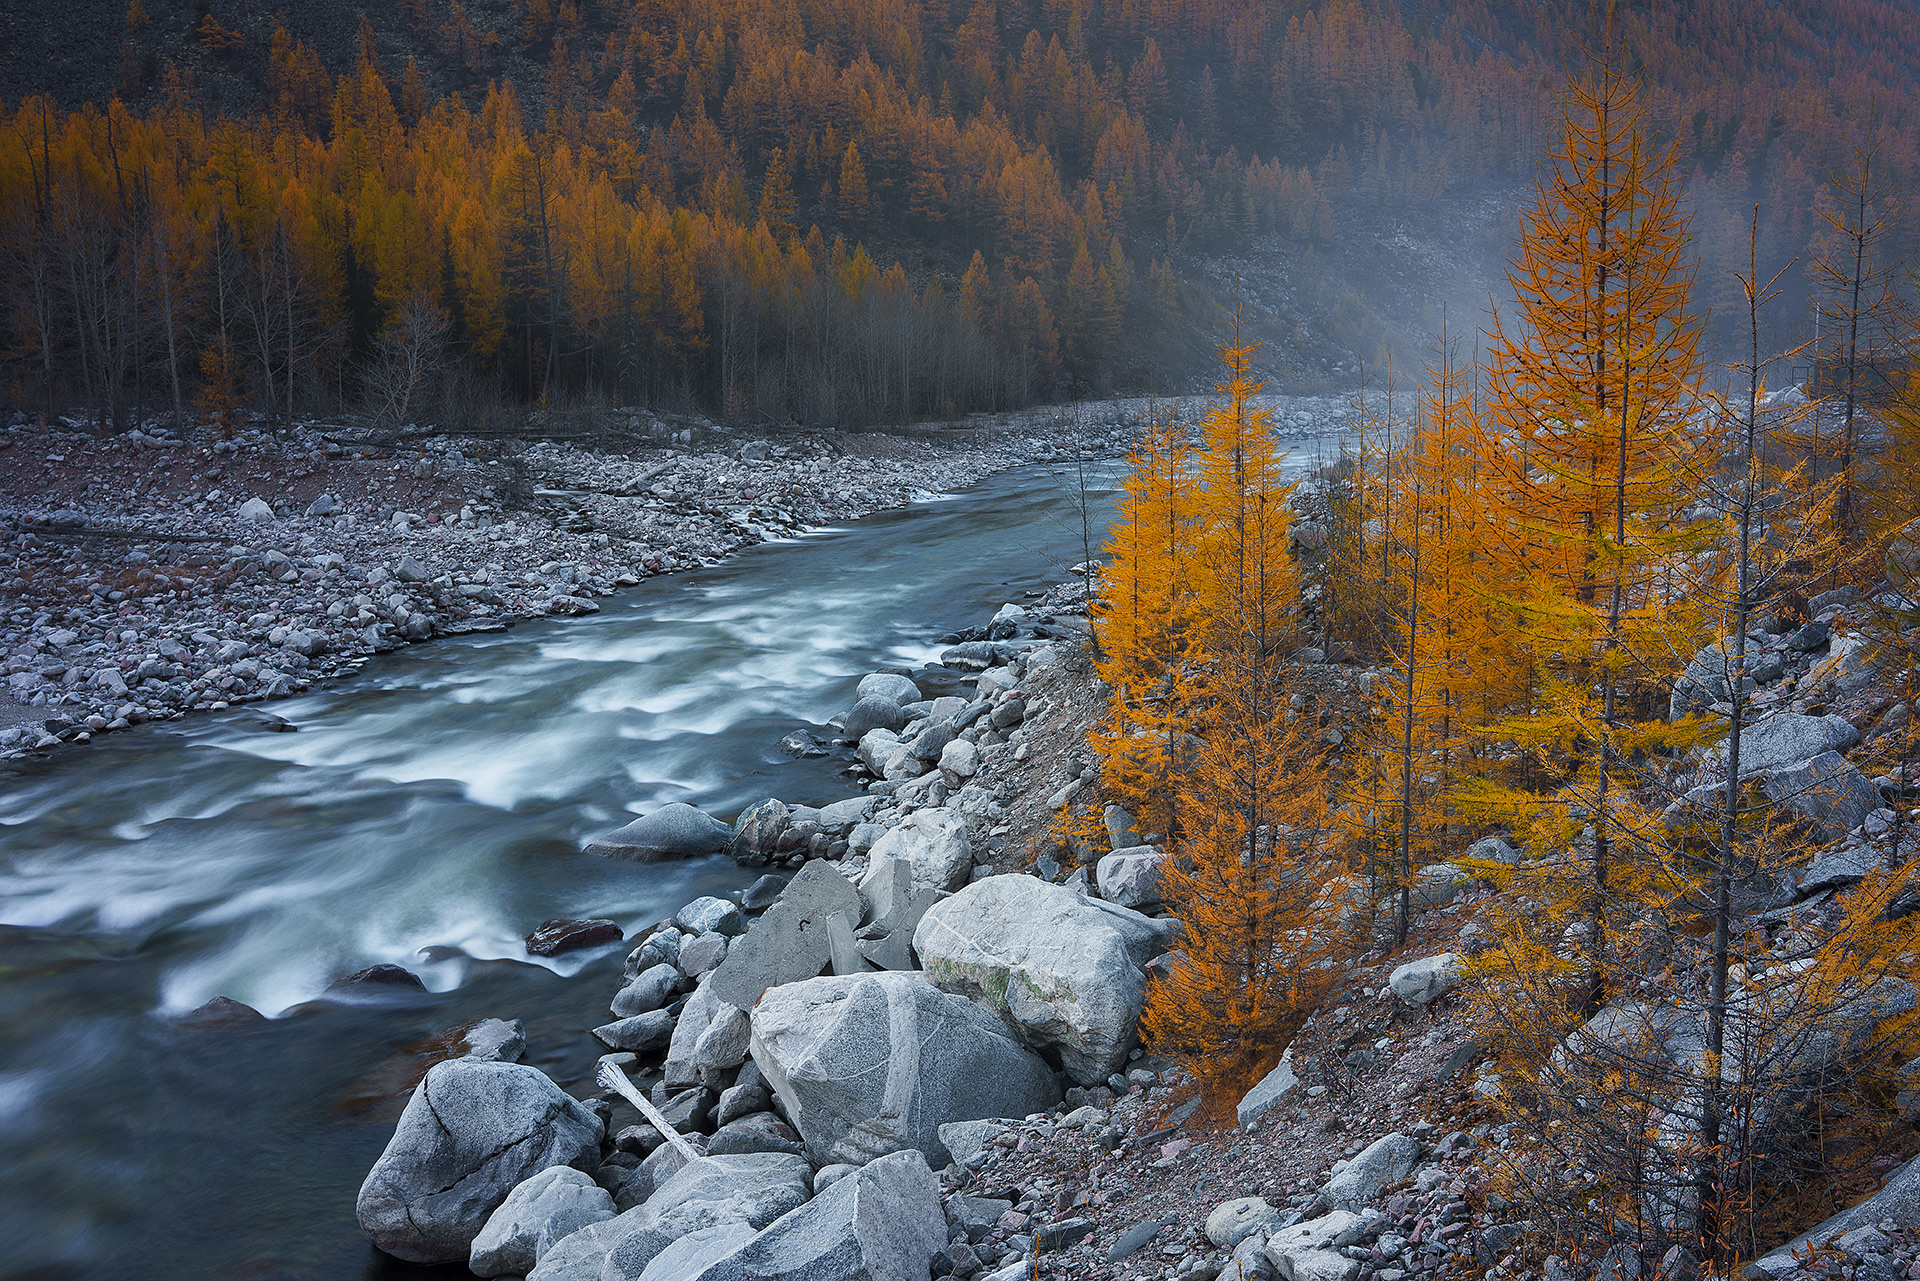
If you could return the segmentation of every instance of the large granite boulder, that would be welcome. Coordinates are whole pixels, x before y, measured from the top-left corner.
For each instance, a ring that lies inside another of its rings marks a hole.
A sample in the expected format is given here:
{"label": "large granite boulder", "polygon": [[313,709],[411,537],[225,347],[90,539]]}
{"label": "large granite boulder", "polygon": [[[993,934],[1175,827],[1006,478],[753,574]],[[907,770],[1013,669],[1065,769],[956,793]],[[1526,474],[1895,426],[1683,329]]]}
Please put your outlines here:
{"label": "large granite boulder", "polygon": [[991,1117],[1024,1116],[1051,1106],[1060,1098],[1057,1082],[1044,1061],[1014,1041],[1003,1024],[971,1001],[941,991],[915,973],[893,971],[863,975],[823,977],[768,990],[751,1014],[753,1058],[803,1138],[816,1165],[844,1162],[859,1164],[886,1153],[916,1148],[938,1167],[949,1162],[937,1130],[942,1123]]}
{"label": "large granite boulder", "polygon": [[772,907],[751,924],[746,933],[733,944],[710,980],[714,995],[740,1009],[749,1011],[767,989],[818,976],[829,960],[828,919],[837,913],[856,923],[861,915],[860,897],[851,882],[822,861],[808,862],[791,880]]}
{"label": "large granite boulder", "polygon": [[770,798],[745,809],[735,820],[731,843],[731,852],[735,861],[748,866],[766,865],[779,857],[778,843],[791,821],[791,810],[778,799]]}
{"label": "large granite boulder", "polygon": [[700,1281],[747,1281],[751,1278],[805,1278],[820,1281],[927,1281],[932,1256],[947,1246],[948,1228],[941,1202],[939,1184],[925,1158],[918,1151],[901,1151],[877,1158],[832,1183],[814,1200],[776,1221],[752,1241],[693,1275]]}
{"label": "large granite boulder", "polygon": [[1348,1165],[1328,1181],[1321,1193],[1323,1199],[1338,1210],[1358,1211],[1389,1185],[1407,1177],[1418,1163],[1423,1150],[1420,1141],[1395,1132],[1376,1140],[1352,1159]]}
{"label": "large granite boulder", "polygon": [[585,1168],[598,1164],[601,1120],[534,1068],[512,1063],[463,1058],[434,1064],[412,1095],[386,1148],[362,1184],[356,1206],[359,1223],[383,1251],[414,1263],[465,1261],[476,1236],[513,1189],[538,1172],[560,1164]]}
{"label": "large granite boulder", "polygon": [[916,928],[913,945],[930,979],[942,989],[968,997],[1003,1018],[1026,1044],[1057,1049],[1066,1073],[1085,1084],[1098,1084],[1123,1067],[1136,1034],[1144,991],[1143,965],[1168,947],[1172,925],[1027,875],[1006,875],[980,879],[927,911]]}
{"label": "large granite boulder", "polygon": [[617,859],[644,863],[695,857],[725,852],[730,846],[734,832],[730,826],[686,803],[674,802],[586,845],[586,852]]}
{"label": "large granite boulder", "polygon": [[588,1225],[612,1219],[616,1213],[613,1196],[584,1171],[565,1165],[547,1168],[515,1187],[490,1217],[470,1247],[469,1268],[477,1277],[524,1276],[554,1242]]}
{"label": "large granite boulder", "polygon": [[[1727,637],[1698,651],[1676,680],[1670,698],[1669,719],[1676,719],[1690,712],[1707,709],[1714,703],[1727,701],[1731,694],[1729,675],[1737,638]],[[1746,640],[1750,670],[1753,657],[1768,644],[1768,637],[1750,633]]]}
{"label": "large granite boulder", "polygon": [[1740,737],[1740,771],[1744,777],[1808,761],[1826,752],[1844,749],[1860,741],[1859,730],[1838,715],[1810,716],[1789,713],[1780,713],[1743,728]]}
{"label": "large granite boulder", "polygon": [[1791,766],[1769,770],[1762,776],[1761,789],[1772,800],[1790,807],[1826,840],[1838,839],[1859,826],[1880,803],[1879,795],[1865,775],[1836,751],[1824,751],[1811,759]]}
{"label": "large granite boulder", "polygon": [[1853,632],[1832,638],[1828,655],[1811,669],[1796,688],[1808,692],[1818,691],[1844,698],[1859,692],[1874,680],[1883,657],[1880,647],[1862,633]]}
{"label": "large granite boulder", "polygon": [[842,733],[845,740],[858,743],[871,731],[880,728],[896,734],[908,723],[908,716],[898,703],[886,698],[870,696],[860,698],[843,719]]}
{"label": "large granite boulder", "polygon": [[1457,985],[1462,971],[1462,959],[1459,954],[1448,952],[1407,962],[1395,968],[1389,975],[1388,985],[1398,998],[1412,1005],[1426,1005],[1449,992]]}
{"label": "large granite boulder", "polygon": [[875,672],[861,679],[855,693],[858,699],[883,698],[899,706],[921,701],[923,695],[917,686],[909,677],[896,673]]}
{"label": "large granite boulder", "polygon": [[807,1201],[811,1172],[804,1158],[779,1152],[702,1157],[689,1162],[663,1180],[647,1201],[613,1219],[587,1227],[555,1243],[528,1276],[528,1281],[598,1281],[602,1278],[636,1279],[675,1241],[702,1230],[736,1223],[759,1231]]}
{"label": "large granite boulder", "polygon": [[1244,1129],[1275,1106],[1301,1083],[1293,1068],[1292,1054],[1290,1046],[1283,1054],[1278,1064],[1241,1098],[1237,1106],[1237,1124]]}
{"label": "large granite boulder", "polygon": [[954,890],[967,883],[974,860],[966,817],[951,809],[943,807],[917,810],[875,842],[870,851],[868,870],[861,883],[861,894],[871,912],[881,887],[891,888],[891,864],[897,860],[909,864],[915,889]]}
{"label": "large granite boulder", "polygon": [[670,1089],[700,1083],[697,1052],[699,1042],[714,1020],[729,1005],[715,993],[712,973],[699,983],[683,1006],[672,1033],[664,1066],[665,1082]]}
{"label": "large granite boulder", "polygon": [[896,733],[882,726],[865,731],[857,740],[856,754],[869,771],[877,776],[884,774],[887,763],[902,746]]}
{"label": "large granite boulder", "polygon": [[1096,884],[1102,897],[1123,907],[1135,908],[1160,903],[1162,895],[1161,871],[1165,856],[1158,847],[1138,844],[1116,848],[1098,860],[1095,872]]}
{"label": "large granite boulder", "polygon": [[1360,1215],[1337,1209],[1329,1214],[1276,1230],[1268,1238],[1265,1251],[1284,1281],[1354,1281],[1361,1264],[1346,1257],[1333,1242],[1363,1222]]}

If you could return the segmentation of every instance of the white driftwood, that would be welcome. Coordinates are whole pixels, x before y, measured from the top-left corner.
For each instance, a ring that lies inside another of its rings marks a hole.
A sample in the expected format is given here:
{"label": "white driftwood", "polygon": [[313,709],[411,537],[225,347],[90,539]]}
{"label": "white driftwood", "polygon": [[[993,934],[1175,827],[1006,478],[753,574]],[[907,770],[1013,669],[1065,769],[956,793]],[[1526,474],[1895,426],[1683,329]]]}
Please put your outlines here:
{"label": "white driftwood", "polygon": [[624,1071],[615,1064],[602,1061],[596,1077],[602,1086],[613,1089],[638,1109],[646,1118],[687,1161],[699,1159],[703,1155],[669,1123],[662,1112],[635,1087]]}

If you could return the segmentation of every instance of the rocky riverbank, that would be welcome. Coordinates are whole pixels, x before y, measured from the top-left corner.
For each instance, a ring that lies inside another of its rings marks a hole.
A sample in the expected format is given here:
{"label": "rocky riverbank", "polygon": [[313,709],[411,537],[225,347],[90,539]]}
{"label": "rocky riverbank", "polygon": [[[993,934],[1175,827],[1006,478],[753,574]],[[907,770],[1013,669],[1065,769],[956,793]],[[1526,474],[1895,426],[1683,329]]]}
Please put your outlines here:
{"label": "rocky riverbank", "polygon": [[597,599],[653,575],[708,564],[741,548],[965,486],[1008,467],[1122,445],[1134,407],[1117,403],[1077,424],[1042,415],[918,437],[799,431],[752,437],[694,425],[618,451],[549,440],[504,453],[499,442],[436,435],[399,448],[321,424],[227,440],[12,427],[1,433],[0,651],[6,655],[8,700],[0,700],[0,751],[39,751],[135,723],[290,695],[400,645],[463,632],[497,630],[527,618],[597,612]]}
{"label": "rocky riverbank", "polygon": [[[1290,1281],[1416,1281],[1423,1277],[1696,1278],[1699,1265],[1683,1252],[1570,1261],[1555,1253],[1555,1226],[1528,1218],[1526,1173],[1550,1157],[1502,1118],[1498,1054],[1465,1019],[1462,957],[1484,947],[1496,891],[1457,862],[1423,868],[1416,930],[1404,948],[1357,958],[1233,1117],[1202,1115],[1190,1081],[1137,1044],[1145,978],[1180,929],[1157,905],[1157,839],[1109,807],[1105,840],[1061,842],[1051,822],[1064,806],[1099,795],[1085,732],[1101,706],[1084,647],[1078,587],[1005,608],[920,671],[872,673],[838,723],[839,744],[793,736],[789,749],[855,755],[872,781],[867,794],[820,808],[767,799],[726,825],[683,806],[650,814],[590,846],[604,856],[649,859],[724,852],[767,874],[736,898],[699,898],[635,940],[597,1037],[607,1050],[581,1100],[487,1046],[432,1068],[360,1195],[361,1222],[381,1247],[415,1260],[465,1260],[479,1275],[656,1280],[808,1275],[827,1258],[836,1277],[1283,1279]],[[1886,854],[1893,811],[1913,790],[1875,748],[1905,717],[1861,601],[1843,592],[1814,602],[1805,621],[1754,620],[1757,722],[1742,756],[1763,787],[1817,767],[1827,786],[1781,792],[1828,841],[1753,930],[1819,930],[1823,903]],[[1855,1279],[1920,1277],[1920,1160],[1895,1143],[1880,1193],[1753,1264],[1755,1278],[1813,1272]],[[1380,674],[1303,657],[1305,677],[1322,702],[1334,745]],[[1697,654],[1676,682],[1675,714],[1720,701],[1712,649]],[[545,937],[594,947],[610,922],[549,922]],[[1675,785],[1713,786],[1714,754],[1703,749]],[[1522,857],[1491,837],[1464,860]]]}

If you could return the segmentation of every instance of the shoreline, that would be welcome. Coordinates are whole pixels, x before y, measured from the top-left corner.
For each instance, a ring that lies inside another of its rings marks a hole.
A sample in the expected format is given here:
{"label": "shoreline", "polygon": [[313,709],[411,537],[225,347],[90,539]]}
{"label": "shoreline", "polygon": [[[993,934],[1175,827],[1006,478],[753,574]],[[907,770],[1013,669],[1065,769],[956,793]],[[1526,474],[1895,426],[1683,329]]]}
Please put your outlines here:
{"label": "shoreline", "polygon": [[1099,424],[1038,420],[994,426],[985,439],[931,440],[882,434],[792,431],[766,437],[677,431],[671,443],[612,453],[544,439],[504,457],[492,443],[446,436],[403,454],[340,443],[338,429],[306,424],[273,440],[171,441],[136,431],[115,437],[14,428],[0,433],[0,455],[13,479],[0,494],[0,518],[14,533],[0,545],[0,648],[7,656],[8,699],[0,701],[0,755],[13,760],[131,725],[288,697],[360,669],[371,657],[436,637],[503,630],[523,620],[598,613],[597,599],[661,574],[712,566],[737,551],[955,492],[1015,467],[1059,462],[1061,446],[1107,455],[1130,427],[1127,403],[1105,403]]}

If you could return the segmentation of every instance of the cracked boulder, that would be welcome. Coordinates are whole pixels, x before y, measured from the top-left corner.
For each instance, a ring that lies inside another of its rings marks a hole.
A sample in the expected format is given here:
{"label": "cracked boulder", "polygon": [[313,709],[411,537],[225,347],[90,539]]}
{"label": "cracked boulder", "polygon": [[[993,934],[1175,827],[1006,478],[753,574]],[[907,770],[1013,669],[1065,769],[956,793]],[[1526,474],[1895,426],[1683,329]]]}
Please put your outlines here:
{"label": "cracked boulder", "polygon": [[505,1062],[459,1059],[436,1063],[413,1093],[387,1146],[362,1184],[356,1206],[359,1223],[381,1250],[414,1263],[467,1261],[474,1239],[515,1187],[554,1165],[590,1169],[600,1161],[601,1120],[532,1067]]}
{"label": "cracked boulder", "polygon": [[892,1152],[916,1148],[938,1167],[950,1161],[938,1130],[944,1123],[1030,1114],[1057,1103],[1060,1091],[1052,1072],[1040,1058],[1017,1043],[998,1019],[965,998],[940,991],[916,973],[890,971],[865,975],[822,977],[769,989],[751,1012],[752,1056],[801,1135],[815,1164],[862,1163]]}
{"label": "cracked boulder", "polygon": [[1171,925],[1024,874],[983,878],[929,909],[917,925],[912,942],[929,978],[943,990],[965,996],[1003,1018],[1020,1040],[1033,1047],[1058,1051],[1064,1071],[1083,1084],[1098,1084],[1122,1069],[1135,1038],[1144,994],[1143,966],[1167,947]]}

